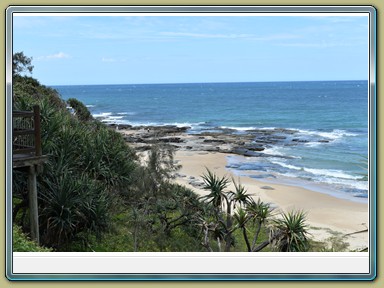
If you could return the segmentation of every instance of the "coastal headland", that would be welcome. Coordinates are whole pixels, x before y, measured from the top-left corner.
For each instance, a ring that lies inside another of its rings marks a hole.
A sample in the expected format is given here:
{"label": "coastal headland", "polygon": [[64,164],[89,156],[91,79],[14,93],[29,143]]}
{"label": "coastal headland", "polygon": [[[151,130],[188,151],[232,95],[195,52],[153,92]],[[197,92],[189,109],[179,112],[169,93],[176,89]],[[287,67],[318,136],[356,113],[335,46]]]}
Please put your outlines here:
{"label": "coastal headland", "polygon": [[[274,144],[282,142],[286,145],[300,145],[304,140],[295,137],[295,130],[283,129],[255,129],[240,133],[235,133],[231,128],[221,128],[217,130],[198,133],[188,133],[190,127],[166,126],[135,126],[110,124],[111,129],[115,129],[122,134],[125,140],[140,153],[145,156],[150,147],[155,144],[164,144],[171,145],[175,150],[175,162],[182,167],[175,175],[175,182],[186,186],[200,195],[204,195],[208,192],[202,189],[203,182],[201,176],[209,169],[220,177],[224,175],[235,180],[245,186],[249,194],[271,204],[278,211],[302,210],[306,212],[308,222],[313,239],[317,241],[329,241],[333,238],[341,239],[348,244],[348,251],[360,251],[368,247],[369,237],[368,229],[369,223],[368,204],[337,197],[298,186],[282,184],[275,178],[273,183],[245,176],[237,176],[228,167],[228,156],[235,156],[248,158],[269,157],[263,151]],[[320,138],[314,141],[328,141]]]}

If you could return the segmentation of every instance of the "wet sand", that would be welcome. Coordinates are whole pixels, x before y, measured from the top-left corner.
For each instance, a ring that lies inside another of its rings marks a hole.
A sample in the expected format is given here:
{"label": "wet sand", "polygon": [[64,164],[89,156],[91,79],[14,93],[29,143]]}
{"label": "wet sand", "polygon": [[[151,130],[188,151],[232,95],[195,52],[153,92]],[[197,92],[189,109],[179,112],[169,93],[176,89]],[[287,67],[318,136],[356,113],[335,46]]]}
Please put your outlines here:
{"label": "wet sand", "polygon": [[[249,177],[239,176],[235,176],[230,170],[226,169],[228,154],[216,152],[194,151],[176,151],[175,159],[182,167],[178,174],[176,182],[190,188],[200,195],[206,194],[206,191],[198,187],[201,182],[201,177],[208,169],[215,173],[219,177],[226,175],[230,178],[232,177],[246,187],[247,191],[255,197],[259,197],[265,202],[271,203],[277,209],[281,211],[302,210],[306,212],[308,223],[311,227],[310,232],[314,240],[322,241],[337,234],[340,236],[364,230],[368,228],[368,204],[360,203],[334,197],[326,194],[313,191],[299,187],[277,184],[264,183]],[[344,237],[344,241],[350,244],[348,250],[360,250],[368,247],[368,232],[363,232]]]}

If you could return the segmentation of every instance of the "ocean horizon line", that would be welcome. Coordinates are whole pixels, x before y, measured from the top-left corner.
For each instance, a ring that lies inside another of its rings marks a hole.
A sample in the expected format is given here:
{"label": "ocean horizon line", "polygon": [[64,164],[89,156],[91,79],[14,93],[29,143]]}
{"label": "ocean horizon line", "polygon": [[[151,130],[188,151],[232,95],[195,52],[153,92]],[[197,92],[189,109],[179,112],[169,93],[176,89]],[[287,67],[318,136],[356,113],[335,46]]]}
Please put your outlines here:
{"label": "ocean horizon line", "polygon": [[[262,145],[266,150],[262,157],[246,160],[240,159],[237,164],[240,171],[245,167],[258,172],[265,180],[279,173],[289,178],[298,177],[303,181],[311,181],[356,197],[369,194],[358,177],[365,171],[357,165],[361,160],[359,155],[367,155],[368,119],[367,111],[368,81],[360,80],[331,80],[327,81],[253,82],[182,84],[147,84],[139,85],[123,84],[119,85],[59,86],[55,87],[64,99],[77,98],[87,106],[94,117],[105,123],[122,125],[143,126],[155,126],[174,125],[192,128],[186,132],[192,134],[213,133],[230,133],[250,137],[256,146]],[[258,130],[270,127],[268,131]],[[229,132],[226,128],[234,130]]]}
{"label": "ocean horizon line", "polygon": [[231,81],[223,82],[225,81],[211,82],[175,82],[143,83],[117,83],[107,84],[109,83],[103,84],[51,84],[46,86],[52,87],[63,86],[111,86],[134,85],[180,85],[203,84],[230,84],[253,83],[304,83],[327,82],[353,82],[370,81],[367,79],[347,79],[343,80],[296,80],[266,81]]}

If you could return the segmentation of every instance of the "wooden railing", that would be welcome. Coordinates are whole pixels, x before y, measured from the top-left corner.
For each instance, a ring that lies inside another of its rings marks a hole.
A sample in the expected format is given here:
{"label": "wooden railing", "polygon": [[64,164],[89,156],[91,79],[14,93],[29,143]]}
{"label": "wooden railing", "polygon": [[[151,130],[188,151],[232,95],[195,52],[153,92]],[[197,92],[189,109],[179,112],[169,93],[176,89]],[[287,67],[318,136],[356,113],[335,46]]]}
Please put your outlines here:
{"label": "wooden railing", "polygon": [[40,115],[40,110],[39,106],[34,106],[32,111],[13,111],[13,115],[12,119],[13,123],[13,142],[12,146],[13,150],[13,154],[25,154],[26,157],[41,156],[41,138]]}

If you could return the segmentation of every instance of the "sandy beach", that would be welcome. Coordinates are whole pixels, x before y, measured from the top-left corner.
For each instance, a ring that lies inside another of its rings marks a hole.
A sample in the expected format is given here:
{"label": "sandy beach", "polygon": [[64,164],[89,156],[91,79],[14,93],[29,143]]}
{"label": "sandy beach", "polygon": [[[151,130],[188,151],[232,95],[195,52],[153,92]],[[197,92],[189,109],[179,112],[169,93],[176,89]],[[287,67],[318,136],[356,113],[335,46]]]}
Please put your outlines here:
{"label": "sandy beach", "polygon": [[[233,178],[245,186],[249,194],[268,203],[278,211],[285,212],[293,210],[301,210],[307,213],[307,222],[310,228],[311,237],[317,241],[323,241],[335,236],[349,244],[348,251],[361,251],[369,246],[369,234],[366,230],[369,226],[368,204],[341,198],[296,186],[281,184],[273,184],[245,176],[237,177],[227,167],[227,156],[239,155],[243,157],[252,157],[257,160],[257,152],[239,149],[238,147],[247,147],[248,136],[240,138],[227,133],[217,134],[204,134],[193,135],[186,133],[186,129],[174,127],[135,127],[121,127],[117,130],[123,134],[126,140],[138,151],[148,151],[153,144],[167,144],[175,148],[175,162],[182,166],[176,175],[176,182],[191,189],[201,196],[208,192],[201,189],[202,179],[201,177],[208,169],[220,177],[226,175],[229,179]],[[279,183],[279,179],[275,179],[275,183]],[[230,185],[227,189],[234,189]]]}
{"label": "sandy beach", "polygon": [[[226,168],[227,162],[226,158],[229,154],[215,152],[195,151],[176,151],[175,160],[182,165],[179,176],[176,180],[177,183],[187,186],[199,194],[203,195],[207,193],[206,191],[198,188],[190,183],[194,181],[200,181],[203,174],[207,168],[219,176],[225,176],[232,177],[246,187],[247,191],[255,197],[259,197],[264,201],[269,203],[281,211],[289,211],[295,209],[306,211],[308,222],[313,239],[320,241],[326,240],[336,234],[340,236],[364,230],[368,228],[368,205],[338,198],[325,194],[293,186],[266,183],[247,177],[238,177],[234,175]],[[363,232],[350,235],[344,237],[344,241],[349,243],[349,250],[360,250],[368,247],[368,232]]]}

